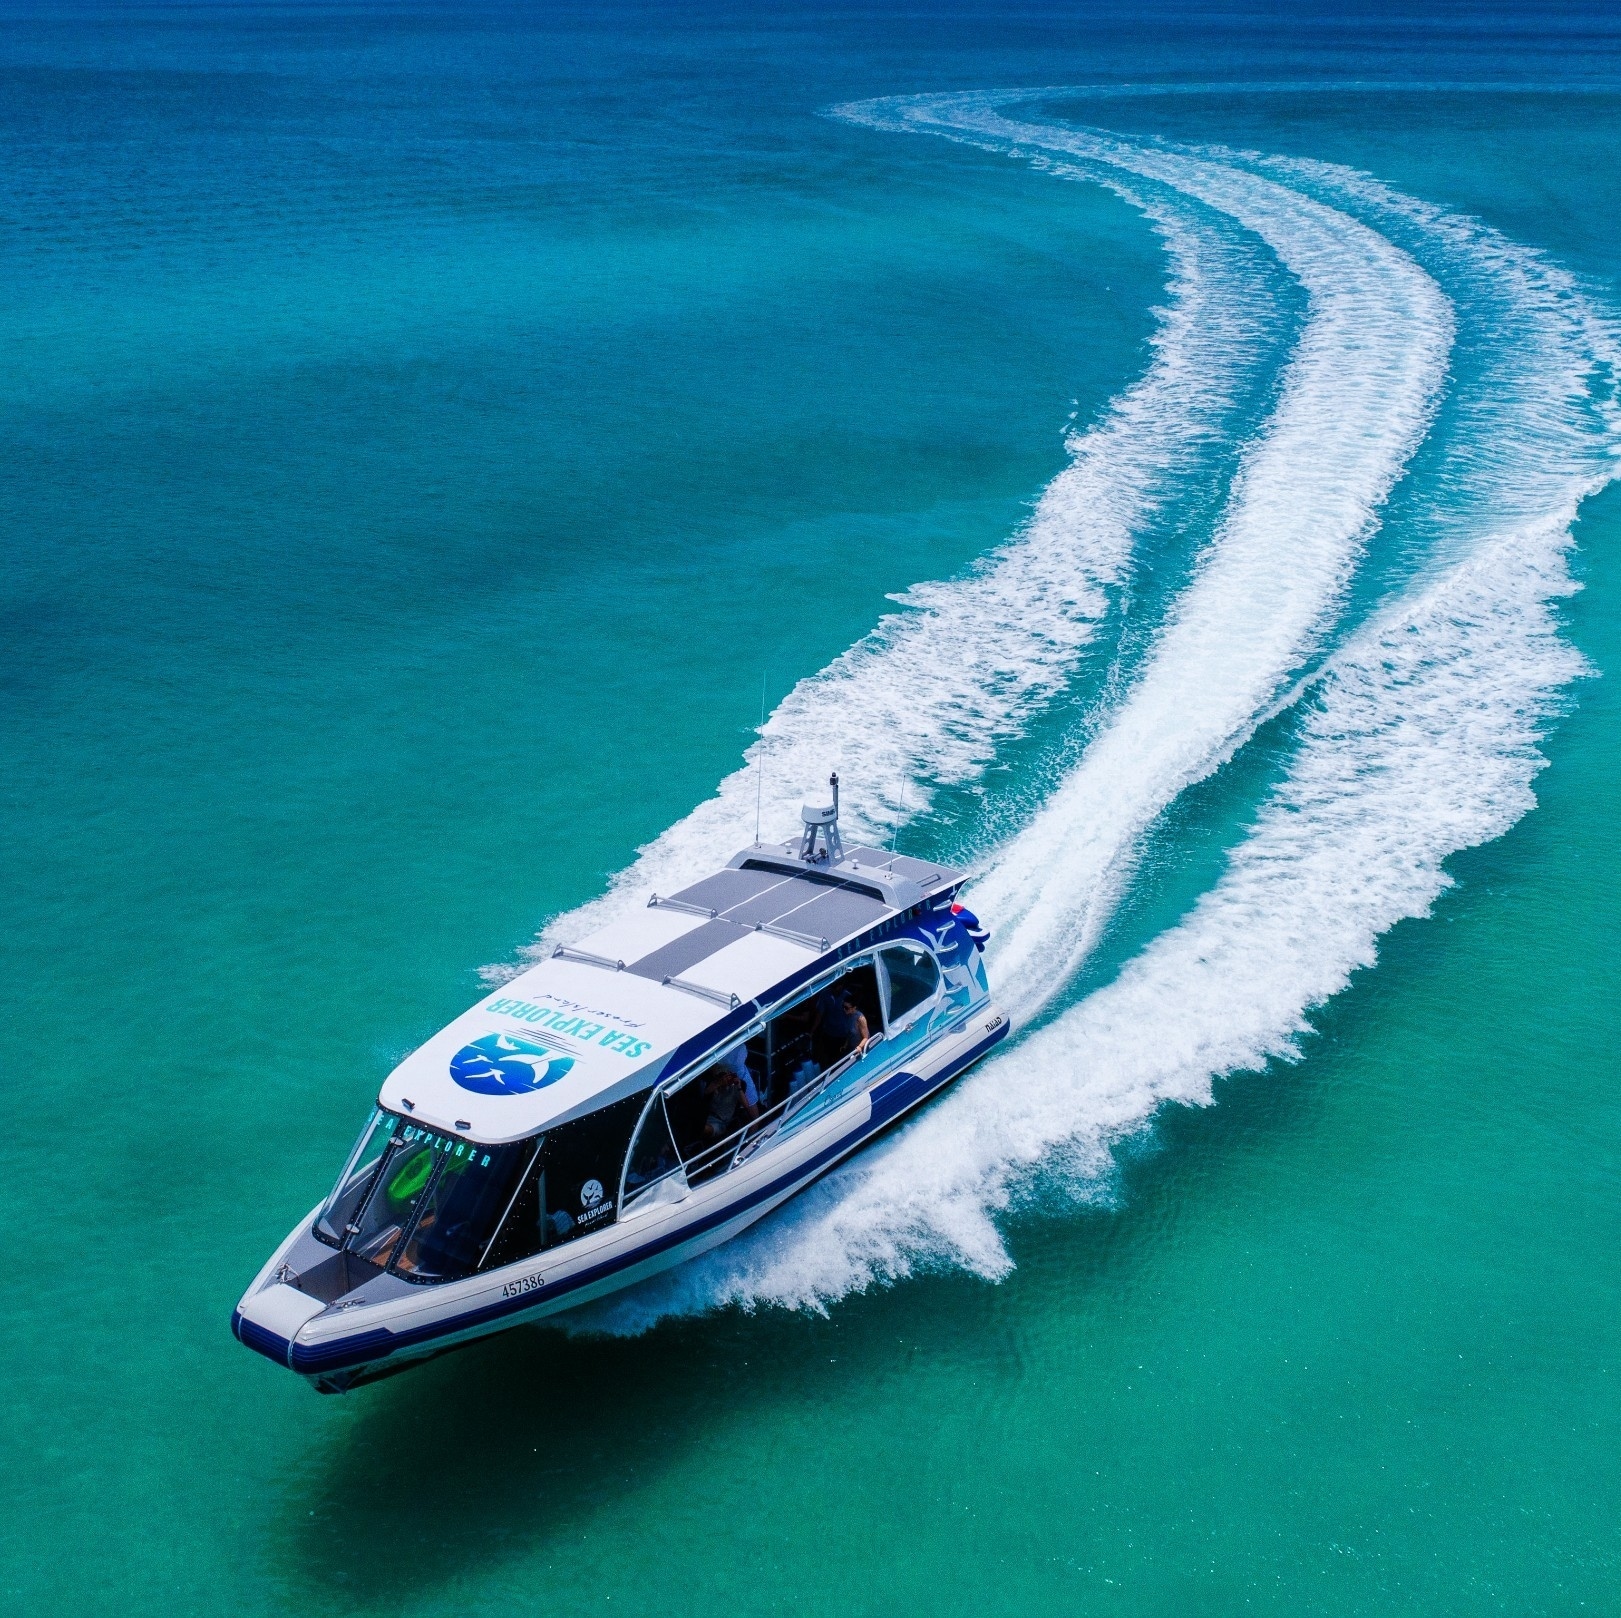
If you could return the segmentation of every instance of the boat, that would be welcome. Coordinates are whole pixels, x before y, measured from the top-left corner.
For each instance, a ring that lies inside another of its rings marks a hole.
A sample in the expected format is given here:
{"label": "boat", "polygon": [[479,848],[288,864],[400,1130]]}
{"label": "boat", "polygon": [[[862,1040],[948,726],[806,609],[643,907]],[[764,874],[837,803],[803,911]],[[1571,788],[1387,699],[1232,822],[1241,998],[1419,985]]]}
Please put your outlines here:
{"label": "boat", "polygon": [[830,804],[806,805],[797,841],[753,844],[705,879],[647,903],[502,984],[392,1070],[332,1190],[276,1249],[235,1308],[231,1327],[239,1341],[332,1394],[379,1379],[474,1339],[564,1311],[645,1279],[735,1237],[944,1088],[1008,1035],[1009,1020],[993,1005],[982,956],[986,933],[957,897],[966,873],[892,851],[842,844],[836,773]]}

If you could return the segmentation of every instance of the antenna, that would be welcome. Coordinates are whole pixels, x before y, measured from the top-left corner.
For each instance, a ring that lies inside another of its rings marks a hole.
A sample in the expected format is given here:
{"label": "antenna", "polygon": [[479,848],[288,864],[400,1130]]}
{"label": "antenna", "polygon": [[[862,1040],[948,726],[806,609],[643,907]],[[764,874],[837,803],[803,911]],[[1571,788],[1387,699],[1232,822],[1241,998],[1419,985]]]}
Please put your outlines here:
{"label": "antenna", "polygon": [[893,824],[891,853],[893,857],[898,850],[898,836],[904,812],[906,798],[907,778],[903,776],[897,813]]}
{"label": "antenna", "polygon": [[760,713],[760,726],[756,736],[759,749],[757,760],[757,811],[756,815],[755,844],[759,845],[761,832],[761,819],[763,800],[763,773],[765,746],[763,734],[766,710],[766,675],[763,671],[762,676]]}

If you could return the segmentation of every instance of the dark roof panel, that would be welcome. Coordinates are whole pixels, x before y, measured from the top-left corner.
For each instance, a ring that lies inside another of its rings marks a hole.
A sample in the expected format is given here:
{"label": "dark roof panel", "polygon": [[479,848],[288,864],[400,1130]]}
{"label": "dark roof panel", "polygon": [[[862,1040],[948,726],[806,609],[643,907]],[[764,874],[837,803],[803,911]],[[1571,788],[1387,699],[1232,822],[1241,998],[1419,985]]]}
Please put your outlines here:
{"label": "dark roof panel", "polygon": [[710,920],[628,965],[626,970],[640,976],[662,982],[666,977],[679,976],[691,967],[747,935],[747,930],[724,920]]}
{"label": "dark roof panel", "polygon": [[832,942],[876,924],[890,914],[889,908],[880,902],[852,892],[805,883],[795,883],[801,891],[798,903],[775,919],[777,925]]}
{"label": "dark roof panel", "polygon": [[[655,952],[633,968],[648,976],[656,964],[663,973],[676,973],[722,947],[745,929],[770,925],[832,944],[881,922],[894,912],[875,888],[821,872],[734,868],[722,871],[668,897],[681,904],[715,912],[717,919]],[[665,961],[679,958],[683,965],[672,969]],[[709,931],[724,926],[730,929],[729,936]]]}
{"label": "dark roof panel", "polygon": [[780,886],[788,879],[778,873],[725,869],[667,897],[695,906],[722,914],[758,895]]}

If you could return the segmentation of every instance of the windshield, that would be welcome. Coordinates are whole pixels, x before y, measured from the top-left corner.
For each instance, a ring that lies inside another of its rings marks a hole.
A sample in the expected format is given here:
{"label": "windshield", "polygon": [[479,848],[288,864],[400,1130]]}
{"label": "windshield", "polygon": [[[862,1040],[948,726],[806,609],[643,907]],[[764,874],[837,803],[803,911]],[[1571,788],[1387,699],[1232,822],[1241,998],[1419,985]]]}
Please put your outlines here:
{"label": "windshield", "polygon": [[316,1221],[316,1234],[332,1245],[343,1245],[346,1227],[354,1217],[374,1176],[379,1159],[388,1146],[400,1121],[396,1115],[375,1108],[338,1181]]}
{"label": "windshield", "polygon": [[432,1179],[438,1162],[431,1136],[417,1125],[403,1125],[396,1131],[367,1199],[354,1219],[349,1249],[379,1267],[387,1267],[392,1261],[404,1232],[413,1220],[419,1200]]}
{"label": "windshield", "polygon": [[520,1174],[536,1153],[534,1141],[490,1149],[446,1141],[441,1149],[437,1175],[420,1198],[416,1221],[395,1263],[396,1272],[416,1280],[437,1280],[470,1274],[478,1268],[514,1195]]}
{"label": "windshield", "polygon": [[535,1154],[534,1140],[489,1148],[441,1133],[380,1110],[374,1114],[316,1224],[317,1234],[379,1267],[418,1281],[442,1280],[473,1273],[478,1268],[505,1215],[522,1172]]}

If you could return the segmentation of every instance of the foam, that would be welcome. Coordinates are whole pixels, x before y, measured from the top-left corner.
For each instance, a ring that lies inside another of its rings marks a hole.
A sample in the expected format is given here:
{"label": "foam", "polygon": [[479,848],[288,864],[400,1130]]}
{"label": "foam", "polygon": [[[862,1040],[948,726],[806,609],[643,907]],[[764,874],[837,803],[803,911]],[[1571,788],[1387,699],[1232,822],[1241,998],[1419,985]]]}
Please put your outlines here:
{"label": "foam", "polygon": [[1209,1104],[1217,1076],[1299,1055],[1310,1012],[1376,961],[1378,937],[1399,919],[1424,915],[1447,884],[1447,855],[1502,833],[1532,806],[1541,735],[1582,660],[1560,636],[1556,602],[1569,592],[1570,527],[1580,500],[1615,475],[1621,432],[1607,383],[1621,357],[1614,329],[1555,266],[1472,223],[1394,194],[1366,177],[1323,167],[1294,169],[1290,180],[1406,226],[1432,269],[1469,304],[1470,342],[1494,344],[1501,357],[1462,418],[1467,440],[1434,490],[1429,530],[1447,538],[1431,568],[1331,653],[1317,677],[1296,694],[1294,750],[1280,780],[1213,888],[1108,983],[993,1060],[895,1138],[868,1152],[745,1239],[578,1317],[579,1329],[638,1331],[666,1314],[732,1304],[819,1308],[850,1291],[947,1264],[993,1279],[1011,1267],[996,1216],[1023,1198],[1106,1193],[1113,1145],[1169,1102]]}
{"label": "foam", "polygon": [[879,121],[995,144],[1026,155],[1034,148],[1144,176],[1198,198],[1260,236],[1307,290],[1308,322],[1280,380],[1278,404],[1245,455],[1225,513],[1194,579],[1174,607],[1143,670],[1080,761],[1026,828],[996,855],[975,899],[999,923],[993,973],[1016,1017],[1033,1014],[1072,976],[1118,899],[1143,832],[1182,789],[1222,764],[1276,702],[1326,629],[1384,499],[1430,423],[1452,335],[1451,308],[1433,280],[1401,248],[1346,214],[1232,162],[1228,154],[1138,147],[1109,137],[1007,119],[990,97],[978,95],[915,98],[881,105]]}
{"label": "foam", "polygon": [[754,1235],[578,1321],[586,1329],[639,1330],[663,1315],[731,1304],[821,1308],[848,1292],[948,1264],[994,1280],[1012,1267],[994,1216],[1035,1191],[1094,1197],[1108,1182],[1111,1146],[1167,1103],[1209,1104],[1216,1076],[1297,1055],[1308,1009],[1343,989],[1355,969],[1375,963],[1377,937],[1401,918],[1422,915],[1448,882],[1441,863],[1453,850],[1500,834],[1531,806],[1537,741],[1552,691],[1580,671],[1579,659],[1560,638],[1547,601],[1570,588],[1562,565],[1569,511],[1536,528],[1513,531],[1335,656],[1314,699],[1297,761],[1218,882],[1184,922],[1157,938],[1117,979],[986,1067],[884,1148],[869,1153]]}
{"label": "foam", "polygon": [[[1521,245],[1483,223],[1412,197],[1348,166],[1296,158],[1256,157],[1255,167],[1328,192],[1348,205],[1373,213],[1387,232],[1404,226],[1445,253],[1453,273],[1498,311],[1478,336],[1489,379],[1478,389],[1476,452],[1462,469],[1467,477],[1507,455],[1493,493],[1497,517],[1518,514],[1530,519],[1559,504],[1572,485],[1591,493],[1609,480],[1621,458],[1621,322],[1594,303],[1576,277],[1541,252]],[[1512,439],[1506,450],[1491,418],[1509,390],[1517,406]],[[1502,344],[1503,328],[1517,320],[1535,325],[1537,340],[1516,350]],[[1580,432],[1582,416],[1589,413],[1588,432]]]}

